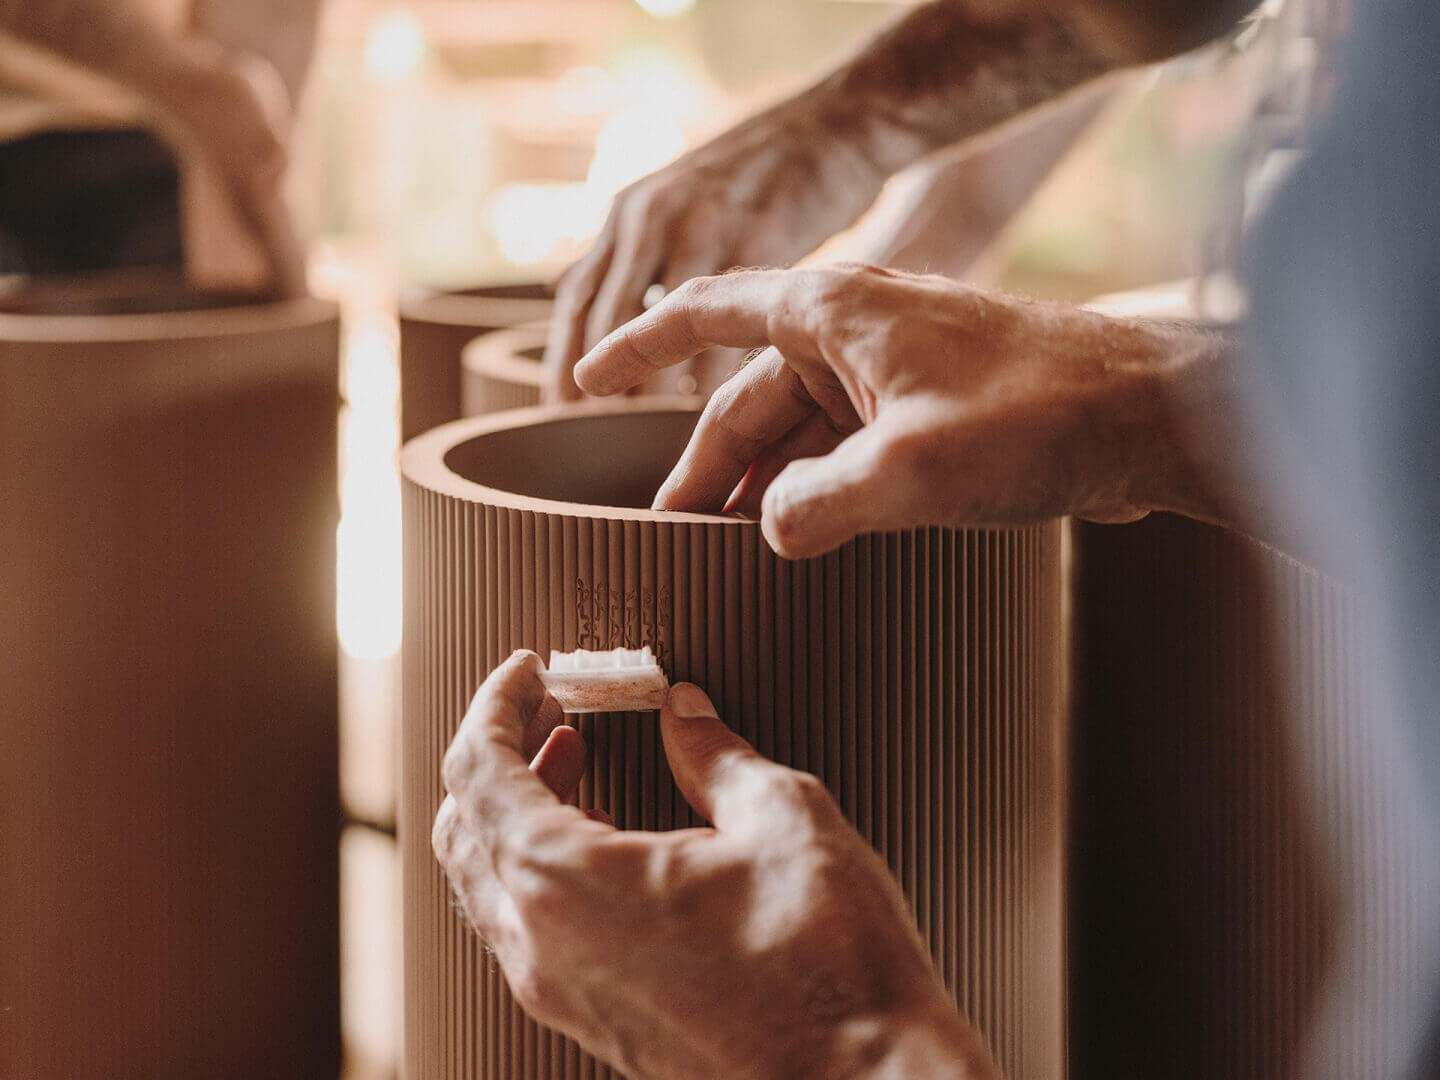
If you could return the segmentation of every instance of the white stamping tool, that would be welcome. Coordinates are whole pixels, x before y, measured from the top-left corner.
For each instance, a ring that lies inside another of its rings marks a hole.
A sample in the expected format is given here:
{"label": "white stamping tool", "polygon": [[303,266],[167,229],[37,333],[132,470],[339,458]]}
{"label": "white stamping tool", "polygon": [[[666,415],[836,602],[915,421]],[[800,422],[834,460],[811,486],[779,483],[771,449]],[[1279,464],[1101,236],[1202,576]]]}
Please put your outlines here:
{"label": "white stamping tool", "polygon": [[669,683],[652,650],[648,646],[638,650],[616,649],[608,651],[578,650],[572,653],[552,652],[544,680],[547,689],[566,713],[601,712],[652,711],[662,707],[668,695]]}

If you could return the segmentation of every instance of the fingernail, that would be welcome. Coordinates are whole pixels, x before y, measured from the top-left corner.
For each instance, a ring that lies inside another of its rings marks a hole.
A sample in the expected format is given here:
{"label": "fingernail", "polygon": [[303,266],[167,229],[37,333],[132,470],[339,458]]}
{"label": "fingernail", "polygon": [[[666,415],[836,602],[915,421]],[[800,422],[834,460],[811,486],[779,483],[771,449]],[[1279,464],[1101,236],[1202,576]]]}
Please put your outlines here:
{"label": "fingernail", "polygon": [[674,714],[681,719],[718,719],[718,714],[708,696],[697,686],[686,683],[681,683],[672,687],[667,704]]}

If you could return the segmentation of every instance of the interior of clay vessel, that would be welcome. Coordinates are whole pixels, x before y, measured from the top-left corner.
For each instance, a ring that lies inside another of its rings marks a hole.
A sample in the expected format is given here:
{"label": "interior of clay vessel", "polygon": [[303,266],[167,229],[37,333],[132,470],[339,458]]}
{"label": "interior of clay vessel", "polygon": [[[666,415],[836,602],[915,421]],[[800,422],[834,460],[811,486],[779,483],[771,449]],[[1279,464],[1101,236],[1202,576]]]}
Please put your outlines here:
{"label": "interior of clay vessel", "polygon": [[490,299],[543,300],[553,299],[553,295],[548,286],[540,283],[523,284],[500,286],[485,286],[451,291],[444,295]]}
{"label": "interior of clay vessel", "polygon": [[445,463],[451,471],[471,482],[521,496],[565,502],[634,509],[649,509],[653,496],[685,449],[699,414],[681,410],[638,410],[629,412],[570,417],[517,426],[485,433],[459,444],[446,452]]}
{"label": "interior of clay vessel", "polygon": [[263,302],[260,298],[250,294],[196,290],[188,287],[179,278],[158,277],[117,283],[91,282],[78,278],[73,282],[38,283],[22,286],[14,292],[0,297],[0,313],[36,316],[91,316],[146,315],[215,310],[245,306]]}

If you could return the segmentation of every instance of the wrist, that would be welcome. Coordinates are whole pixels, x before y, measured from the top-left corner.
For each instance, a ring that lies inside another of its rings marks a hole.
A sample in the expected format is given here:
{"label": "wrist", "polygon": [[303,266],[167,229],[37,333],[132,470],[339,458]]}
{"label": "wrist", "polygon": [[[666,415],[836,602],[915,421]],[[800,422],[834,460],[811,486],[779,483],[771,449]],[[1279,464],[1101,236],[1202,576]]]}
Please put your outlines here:
{"label": "wrist", "polygon": [[854,157],[873,175],[877,185],[931,151],[913,133],[896,129],[889,123],[879,102],[861,89],[848,85],[845,73],[833,74],[793,100],[800,121],[813,137]]}
{"label": "wrist", "polygon": [[1128,496],[1143,511],[1169,511],[1216,523],[1237,524],[1238,511],[1224,494],[1236,487],[1226,472],[1225,460],[1244,437],[1234,424],[1232,349],[1220,335],[1207,331],[1179,328],[1163,330],[1159,356],[1136,380],[1136,396],[1142,403],[1136,410],[1142,417],[1147,437],[1135,441]]}

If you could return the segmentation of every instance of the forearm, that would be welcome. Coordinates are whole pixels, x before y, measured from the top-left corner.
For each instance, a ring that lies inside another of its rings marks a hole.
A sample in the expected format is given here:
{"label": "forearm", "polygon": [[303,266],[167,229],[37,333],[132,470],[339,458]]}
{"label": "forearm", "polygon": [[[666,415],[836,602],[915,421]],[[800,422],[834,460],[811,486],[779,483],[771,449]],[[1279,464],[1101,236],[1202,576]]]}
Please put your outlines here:
{"label": "forearm", "polygon": [[926,172],[908,195],[902,216],[865,256],[866,262],[917,273],[939,273],[961,279],[969,272],[1113,96],[1113,80],[1101,80],[1012,129],[1010,134],[977,147],[962,147],[920,167]]}
{"label": "forearm", "polygon": [[209,66],[196,48],[170,37],[146,15],[128,5],[107,0],[0,0],[0,28],[17,38],[56,53],[85,68],[121,84],[150,101],[163,104],[205,79]]}
{"label": "forearm", "polygon": [[891,174],[934,151],[992,129],[1119,66],[1070,29],[1066,22],[1049,14],[1015,14],[999,20],[978,18],[964,2],[941,0],[911,12],[842,67],[796,99],[817,121],[852,143],[884,175]]}
{"label": "forearm", "polygon": [[196,0],[194,11],[194,28],[209,38],[229,48],[266,58],[273,64],[285,83],[292,102],[298,99],[308,71],[313,52],[321,0],[250,0],[241,4],[233,0]]}
{"label": "forearm", "polygon": [[1149,510],[1173,512],[1245,532],[1294,551],[1301,539],[1277,534],[1274,511],[1276,493],[1263,490],[1254,456],[1258,449],[1241,397],[1240,365],[1245,361],[1238,335],[1181,326],[1152,328],[1166,346],[1151,376],[1139,385],[1139,393],[1147,402],[1136,411],[1146,416],[1150,437],[1137,440],[1133,495],[1136,504]]}

